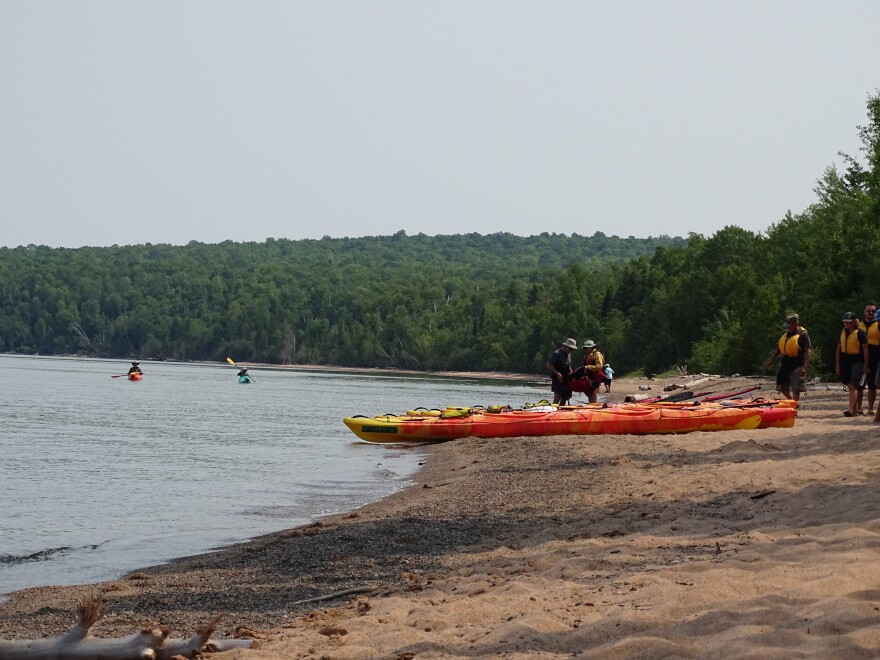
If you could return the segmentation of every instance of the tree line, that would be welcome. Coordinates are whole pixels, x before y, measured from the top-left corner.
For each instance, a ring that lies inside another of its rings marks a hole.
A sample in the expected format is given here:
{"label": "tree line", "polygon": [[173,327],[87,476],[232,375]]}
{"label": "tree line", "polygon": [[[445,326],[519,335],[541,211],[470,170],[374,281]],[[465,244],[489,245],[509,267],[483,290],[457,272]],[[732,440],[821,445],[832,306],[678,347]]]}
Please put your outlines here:
{"label": "tree line", "polygon": [[222,361],[229,354],[239,361],[439,370],[541,372],[548,355],[566,336],[596,340],[618,373],[659,373],[686,362],[692,372],[758,373],[781,333],[786,313],[796,310],[810,333],[815,347],[812,365],[819,374],[830,374],[841,313],[880,298],[874,279],[880,260],[880,93],[868,97],[868,123],[858,127],[862,156],[844,156],[844,172],[830,165],[816,183],[816,202],[799,215],[788,214],[759,234],[730,225],[710,236],[632,238],[554,234],[520,237],[505,233],[441,236],[405,235],[295,241],[271,238],[261,243],[238,243],[60,248],[33,246],[0,249],[0,352]]}

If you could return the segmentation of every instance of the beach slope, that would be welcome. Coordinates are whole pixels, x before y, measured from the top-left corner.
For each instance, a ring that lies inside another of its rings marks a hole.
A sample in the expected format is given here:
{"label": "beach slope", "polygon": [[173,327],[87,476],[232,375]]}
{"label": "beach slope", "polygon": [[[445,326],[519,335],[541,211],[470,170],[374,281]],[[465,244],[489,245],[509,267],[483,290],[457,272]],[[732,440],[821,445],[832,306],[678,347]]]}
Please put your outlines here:
{"label": "beach slope", "polygon": [[[97,585],[26,590],[0,605],[0,637],[55,635],[73,625],[75,600],[95,592],[107,599],[110,615],[94,629],[101,636],[125,634],[143,621],[165,624],[181,635],[220,612],[228,612],[219,634],[251,634],[261,638],[262,650],[229,652],[224,658],[330,658],[565,657],[575,654],[606,658],[665,657],[878,657],[880,649],[880,429],[866,417],[844,418],[846,395],[838,386],[820,386],[806,395],[795,428],[686,434],[679,436],[608,436],[462,440],[431,447],[428,462],[412,488],[354,512],[215,552],[140,571],[124,579]],[[350,590],[358,591],[324,601],[296,602]],[[617,380],[614,395],[621,399],[628,385]]]}

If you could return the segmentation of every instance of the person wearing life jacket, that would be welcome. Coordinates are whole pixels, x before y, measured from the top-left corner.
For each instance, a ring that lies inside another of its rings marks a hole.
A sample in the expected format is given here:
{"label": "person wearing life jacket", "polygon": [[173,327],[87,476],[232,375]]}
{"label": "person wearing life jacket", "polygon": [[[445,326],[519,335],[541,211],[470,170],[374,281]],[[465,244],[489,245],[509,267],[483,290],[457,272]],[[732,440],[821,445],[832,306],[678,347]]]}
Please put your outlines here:
{"label": "person wearing life jacket", "polygon": [[[865,381],[868,391],[867,401],[868,405],[867,415],[874,415],[874,407],[876,396],[878,364],[880,360],[880,323],[880,319],[876,319],[877,304],[866,304],[864,311],[864,320],[859,321],[859,328],[866,333],[868,348],[868,369]],[[864,386],[859,391],[857,410],[862,411]]]}
{"label": "person wearing life jacket", "polygon": [[571,338],[567,338],[560,347],[551,354],[546,364],[546,368],[551,375],[551,390],[554,394],[553,405],[567,405],[572,395],[572,390],[566,385],[565,380],[571,373],[571,354],[577,347],[577,343],[575,339]]}
{"label": "person wearing life jacket", "polygon": [[[604,357],[593,340],[587,339],[582,346],[585,351],[583,366],[571,373],[569,384],[575,391],[584,391],[588,396],[589,402],[594,403],[598,401],[598,389],[606,380],[604,372],[605,366]],[[572,381],[578,381],[578,386],[573,385]]]}
{"label": "person wearing life jacket", "polygon": [[800,325],[798,314],[790,314],[785,320],[786,332],[780,337],[777,347],[766,363],[765,368],[769,371],[773,362],[778,355],[782,356],[780,367],[776,376],[776,389],[787,399],[799,400],[801,392],[805,391],[805,381],[811,355],[811,342],[807,330]]}
{"label": "person wearing life jacket", "polygon": [[839,336],[835,353],[836,357],[836,372],[841,382],[847,386],[849,393],[849,408],[843,414],[848,417],[853,417],[859,414],[858,405],[858,397],[861,385],[869,367],[869,363],[866,332],[858,327],[858,320],[852,312],[846,312],[843,316],[842,321],[845,326]]}
{"label": "person wearing life jacket", "polygon": [[130,364],[133,366],[129,369],[128,374],[129,375],[136,373],[140,374],[143,372],[142,371],[139,366],[139,362],[138,361],[134,361]]}

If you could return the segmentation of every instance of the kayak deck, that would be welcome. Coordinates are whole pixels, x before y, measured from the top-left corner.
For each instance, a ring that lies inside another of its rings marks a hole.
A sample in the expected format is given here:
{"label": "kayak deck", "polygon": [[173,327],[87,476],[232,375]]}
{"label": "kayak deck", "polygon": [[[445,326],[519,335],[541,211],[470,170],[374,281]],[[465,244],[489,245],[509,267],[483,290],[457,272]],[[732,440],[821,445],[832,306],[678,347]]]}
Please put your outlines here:
{"label": "kayak deck", "polygon": [[414,414],[348,417],[343,420],[347,427],[361,439],[372,443],[439,442],[466,437],[493,438],[531,436],[617,434],[656,434],[763,428],[770,426],[789,427],[793,425],[797,410],[786,402],[747,403],[731,402],[727,404],[678,404],[654,405],[624,404],[608,407],[598,405],[489,412],[456,408]]}

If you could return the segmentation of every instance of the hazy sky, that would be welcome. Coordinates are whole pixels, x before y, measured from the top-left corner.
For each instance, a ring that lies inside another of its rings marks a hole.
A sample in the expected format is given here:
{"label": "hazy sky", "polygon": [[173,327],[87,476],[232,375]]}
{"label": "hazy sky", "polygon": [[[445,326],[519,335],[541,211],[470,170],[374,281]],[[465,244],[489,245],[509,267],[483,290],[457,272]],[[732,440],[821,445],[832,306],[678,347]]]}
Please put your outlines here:
{"label": "hazy sky", "polygon": [[816,201],[812,188],[827,166],[841,163],[837,151],[859,156],[857,125],[866,123],[866,98],[880,87],[880,0],[782,0],[521,2],[515,0],[107,1],[0,0],[0,245],[66,246],[237,241],[376,235],[510,232],[525,236],[547,232],[630,236],[710,234],[729,224],[759,231]]}

